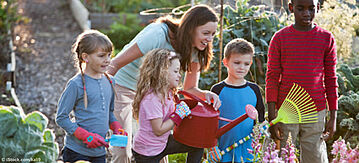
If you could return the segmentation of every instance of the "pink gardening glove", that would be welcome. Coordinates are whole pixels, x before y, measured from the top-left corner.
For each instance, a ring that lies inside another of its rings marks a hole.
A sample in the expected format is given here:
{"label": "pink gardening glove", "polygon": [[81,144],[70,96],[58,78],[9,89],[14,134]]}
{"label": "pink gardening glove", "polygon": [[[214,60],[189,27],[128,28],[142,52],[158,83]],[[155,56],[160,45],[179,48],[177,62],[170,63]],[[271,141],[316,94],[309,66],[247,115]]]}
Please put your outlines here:
{"label": "pink gardening glove", "polygon": [[87,147],[90,148],[96,148],[102,146],[109,147],[108,143],[105,142],[104,138],[99,135],[95,133],[88,132],[88,131],[80,127],[79,127],[75,130],[74,135],[75,137],[83,141],[83,143],[87,144]]}
{"label": "pink gardening glove", "polygon": [[110,128],[113,132],[113,134],[120,135],[126,135],[126,136],[128,135],[122,127],[118,121],[115,121],[110,124]]}
{"label": "pink gardening glove", "polygon": [[180,103],[176,105],[176,108],[174,112],[172,114],[171,112],[170,119],[178,126],[179,126],[183,119],[188,116],[191,112],[190,108],[189,108],[185,102],[181,101]]}

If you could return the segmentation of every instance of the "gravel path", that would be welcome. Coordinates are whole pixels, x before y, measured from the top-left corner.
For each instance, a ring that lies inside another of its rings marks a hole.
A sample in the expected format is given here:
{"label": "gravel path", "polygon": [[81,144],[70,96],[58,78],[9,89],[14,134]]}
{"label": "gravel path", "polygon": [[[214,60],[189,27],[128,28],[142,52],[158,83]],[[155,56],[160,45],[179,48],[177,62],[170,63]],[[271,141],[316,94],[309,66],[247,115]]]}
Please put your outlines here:
{"label": "gravel path", "polygon": [[55,125],[54,119],[56,112],[56,105],[61,93],[65,86],[67,80],[75,74],[77,70],[73,65],[73,60],[70,51],[71,46],[76,36],[82,31],[73,17],[67,0],[19,0],[18,11],[23,17],[23,20],[15,26],[13,34],[17,62],[16,79],[16,92],[23,107],[26,113],[37,110],[45,114],[49,119],[48,128],[54,129],[60,148],[61,149],[63,145],[63,139],[64,131]]}

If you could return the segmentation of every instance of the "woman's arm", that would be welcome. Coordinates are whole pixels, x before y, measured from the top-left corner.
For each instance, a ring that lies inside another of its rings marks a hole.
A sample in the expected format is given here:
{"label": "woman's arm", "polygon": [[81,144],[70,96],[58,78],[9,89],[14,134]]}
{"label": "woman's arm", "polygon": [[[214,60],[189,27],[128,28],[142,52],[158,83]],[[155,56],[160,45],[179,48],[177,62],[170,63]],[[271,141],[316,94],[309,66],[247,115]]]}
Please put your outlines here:
{"label": "woman's arm", "polygon": [[114,58],[111,61],[110,65],[108,69],[108,74],[112,75],[112,76],[116,74],[118,70],[129,63],[130,63],[138,58],[143,56],[143,55],[138,46],[136,42],[135,44],[131,45],[128,49],[121,53],[121,52]]}
{"label": "woman's arm", "polygon": [[155,119],[150,120],[151,122],[151,124],[153,132],[156,136],[160,136],[167,132],[173,128],[175,124],[171,119],[169,119],[166,121],[164,123],[162,118],[157,118]]}
{"label": "woman's arm", "polygon": [[195,62],[192,62],[191,65],[191,72],[186,71],[184,79],[184,85],[183,83],[184,90],[188,91],[189,93],[193,94],[198,97],[202,99],[205,99],[208,103],[212,103],[212,99],[213,101],[213,105],[216,110],[220,107],[221,103],[218,96],[214,93],[210,91],[206,90],[202,90],[198,88],[198,83],[200,76],[200,64]]}

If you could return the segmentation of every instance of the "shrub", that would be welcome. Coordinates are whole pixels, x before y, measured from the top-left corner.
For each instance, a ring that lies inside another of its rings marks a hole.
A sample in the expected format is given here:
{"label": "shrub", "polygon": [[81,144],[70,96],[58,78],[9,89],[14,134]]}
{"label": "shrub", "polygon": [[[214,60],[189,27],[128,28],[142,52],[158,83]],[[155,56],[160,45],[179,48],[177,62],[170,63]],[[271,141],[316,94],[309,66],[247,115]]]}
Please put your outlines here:
{"label": "shrub", "polygon": [[345,0],[341,1],[337,0],[326,0],[322,6],[322,7],[318,14],[317,14],[315,22],[320,26],[325,29],[333,33],[336,41],[337,47],[338,58],[340,62],[344,62],[350,64],[358,63],[358,54],[354,54],[352,50],[353,37],[356,36],[356,31],[359,26],[359,9],[354,5],[350,3],[350,0]]}
{"label": "shrub", "polygon": [[126,0],[128,1],[120,0],[100,0],[102,1],[96,0],[82,0],[82,1],[89,10],[93,12],[115,13],[124,12],[134,13],[138,13],[143,10],[151,8],[173,7],[174,7],[186,4],[191,2],[188,0],[155,0],[157,1],[151,0]]}
{"label": "shrub", "polygon": [[106,34],[112,41],[116,50],[120,50],[134,38],[144,27],[140,25],[140,21],[135,14],[131,14],[125,13],[126,17],[122,16],[120,16],[124,19],[117,21],[111,25],[109,30],[102,30],[102,32]]}
{"label": "shrub", "polygon": [[[338,67],[337,72],[339,88],[339,92],[340,96],[338,100],[337,130],[334,136],[334,140],[341,137],[351,144],[358,144],[359,140],[359,81],[359,68],[351,68],[345,64],[340,64]],[[331,140],[328,144],[332,144]]]}

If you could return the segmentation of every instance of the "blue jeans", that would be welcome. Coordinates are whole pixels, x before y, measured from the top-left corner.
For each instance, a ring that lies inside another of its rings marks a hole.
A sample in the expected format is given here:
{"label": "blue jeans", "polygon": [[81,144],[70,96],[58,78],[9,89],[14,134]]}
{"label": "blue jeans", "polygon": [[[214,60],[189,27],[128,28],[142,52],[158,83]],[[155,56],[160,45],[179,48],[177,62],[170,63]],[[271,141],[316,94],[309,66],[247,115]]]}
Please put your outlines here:
{"label": "blue jeans", "polygon": [[204,152],[203,148],[197,148],[185,145],[175,140],[174,139],[172,134],[170,134],[165,148],[161,153],[155,156],[148,156],[142,155],[138,153],[132,149],[132,150],[136,163],[159,163],[161,159],[167,155],[171,154],[180,153],[187,153],[188,151],[187,159],[187,163],[200,163]]}
{"label": "blue jeans", "polygon": [[63,154],[63,160],[64,162],[68,162],[73,163],[80,160],[88,161],[92,163],[106,163],[106,155],[101,156],[97,157],[93,157],[82,155],[66,147],[65,146],[62,152]]}

